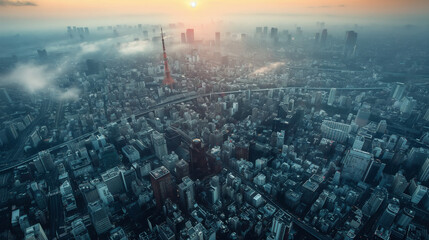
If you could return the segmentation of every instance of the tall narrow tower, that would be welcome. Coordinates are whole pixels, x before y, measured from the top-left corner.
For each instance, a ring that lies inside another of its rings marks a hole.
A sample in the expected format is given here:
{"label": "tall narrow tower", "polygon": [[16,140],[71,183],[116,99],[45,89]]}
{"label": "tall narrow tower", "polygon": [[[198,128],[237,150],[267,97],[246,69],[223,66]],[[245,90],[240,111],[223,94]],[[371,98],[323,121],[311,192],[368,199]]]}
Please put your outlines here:
{"label": "tall narrow tower", "polygon": [[168,63],[167,55],[166,53],[164,40],[162,28],[161,29],[161,33],[162,41],[163,51],[164,65],[165,77],[163,81],[164,86],[165,85],[169,85],[172,89],[174,82],[174,81],[171,76]]}

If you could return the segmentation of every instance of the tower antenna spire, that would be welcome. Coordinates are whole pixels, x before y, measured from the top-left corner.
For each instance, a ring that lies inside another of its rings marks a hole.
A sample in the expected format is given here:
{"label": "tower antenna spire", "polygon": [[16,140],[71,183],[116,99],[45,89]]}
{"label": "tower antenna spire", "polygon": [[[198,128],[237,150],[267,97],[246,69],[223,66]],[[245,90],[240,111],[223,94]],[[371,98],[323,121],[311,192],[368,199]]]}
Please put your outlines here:
{"label": "tower antenna spire", "polygon": [[162,44],[163,50],[164,68],[165,76],[163,82],[164,85],[168,85],[172,88],[175,81],[172,79],[171,74],[169,68],[167,56],[165,46],[164,37],[162,28],[161,27],[161,32]]}

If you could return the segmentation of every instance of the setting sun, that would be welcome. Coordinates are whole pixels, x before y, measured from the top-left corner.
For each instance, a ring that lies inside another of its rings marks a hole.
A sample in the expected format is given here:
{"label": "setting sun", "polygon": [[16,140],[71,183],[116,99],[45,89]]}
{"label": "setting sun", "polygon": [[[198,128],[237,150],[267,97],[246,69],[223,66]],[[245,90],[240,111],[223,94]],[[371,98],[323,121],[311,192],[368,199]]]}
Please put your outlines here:
{"label": "setting sun", "polygon": [[196,1],[192,1],[190,4],[192,8],[195,8],[197,4]]}

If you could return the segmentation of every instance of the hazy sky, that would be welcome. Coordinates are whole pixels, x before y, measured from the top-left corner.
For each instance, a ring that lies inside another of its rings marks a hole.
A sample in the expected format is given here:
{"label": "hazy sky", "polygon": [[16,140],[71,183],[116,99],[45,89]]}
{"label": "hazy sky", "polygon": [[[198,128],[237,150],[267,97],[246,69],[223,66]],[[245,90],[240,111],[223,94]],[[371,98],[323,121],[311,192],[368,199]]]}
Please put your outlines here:
{"label": "hazy sky", "polygon": [[153,16],[161,17],[167,21],[180,21],[184,22],[204,20],[218,20],[225,16],[249,14],[284,14],[300,16],[328,16],[357,17],[362,16],[375,18],[380,17],[405,18],[416,19],[416,17],[425,18],[429,15],[429,0],[195,0],[197,6],[191,7],[192,0],[27,0],[0,0],[0,26],[5,27],[12,25],[23,26],[38,23],[50,24],[59,23],[66,24],[75,21],[96,21],[102,19],[121,20],[145,16],[149,19]]}

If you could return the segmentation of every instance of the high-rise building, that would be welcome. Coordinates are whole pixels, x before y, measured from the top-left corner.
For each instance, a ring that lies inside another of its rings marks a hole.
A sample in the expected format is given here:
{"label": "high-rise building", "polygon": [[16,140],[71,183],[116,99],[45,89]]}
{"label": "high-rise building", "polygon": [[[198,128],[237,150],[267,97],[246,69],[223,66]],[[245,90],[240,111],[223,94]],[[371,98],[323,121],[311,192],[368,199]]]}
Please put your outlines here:
{"label": "high-rise building", "polygon": [[55,169],[55,165],[51,155],[49,152],[50,151],[42,151],[38,154],[41,162],[45,171],[51,171]]}
{"label": "high-rise building", "polygon": [[405,90],[405,84],[400,82],[397,82],[396,85],[392,98],[396,100],[401,100],[404,94]]}
{"label": "high-rise building", "polygon": [[353,150],[349,150],[343,160],[342,174],[343,178],[357,182],[361,181],[368,168],[370,162],[372,157],[370,153],[359,150],[357,150],[351,149]]}
{"label": "high-rise building", "polygon": [[181,180],[183,181],[178,186],[179,193],[180,205],[184,210],[188,210],[192,208],[195,202],[194,183],[189,177],[185,177]]}
{"label": "high-rise building", "polygon": [[335,101],[336,97],[336,88],[331,88],[329,94],[327,104],[330,106],[332,106]]}
{"label": "high-rise building", "polygon": [[419,180],[423,182],[427,182],[425,181],[429,180],[429,158],[427,158],[422,167],[419,173]]}
{"label": "high-rise building", "polygon": [[187,43],[193,44],[195,40],[194,37],[194,29],[187,29],[186,32],[186,37]]}
{"label": "high-rise building", "polygon": [[78,219],[74,220],[71,225],[72,227],[71,233],[75,239],[76,240],[89,240],[91,239],[88,232],[86,227],[81,218]]}
{"label": "high-rise building", "polygon": [[326,120],[322,121],[321,129],[323,137],[342,143],[346,141],[348,138],[349,134],[351,130],[351,126],[343,123]]}
{"label": "high-rise building", "polygon": [[327,36],[328,36],[327,29],[323,29],[322,32],[320,42],[322,47],[326,46]]}
{"label": "high-rise building", "polygon": [[107,186],[111,194],[116,195],[114,194],[119,194],[124,193],[126,189],[125,188],[122,176],[120,171],[118,167],[115,167],[101,174],[101,176],[104,182]]}
{"label": "high-rise building", "polygon": [[401,227],[406,229],[413,219],[415,215],[415,211],[414,211],[410,209],[405,207],[406,208],[403,208],[398,218],[396,223]]}
{"label": "high-rise building", "polygon": [[357,33],[353,31],[347,31],[346,33],[346,37],[344,51],[344,56],[347,57],[351,57],[355,56],[356,47],[357,37]]}
{"label": "high-rise building", "polygon": [[405,177],[402,173],[403,172],[399,171],[395,174],[393,183],[392,188],[394,194],[399,195],[403,193],[408,186],[409,183],[408,182]]}
{"label": "high-rise building", "polygon": [[386,120],[380,120],[380,121],[377,127],[377,132],[380,133],[384,134],[386,132],[387,128],[387,124]]}
{"label": "high-rise building", "polygon": [[428,188],[425,186],[421,185],[417,185],[416,189],[415,190],[412,195],[411,200],[412,203],[417,204],[419,203],[428,191]]}
{"label": "high-rise building", "polygon": [[181,179],[186,176],[189,176],[189,165],[185,160],[181,159],[176,163],[175,170],[176,174],[178,179]]}
{"label": "high-rise building", "polygon": [[381,228],[388,229],[393,224],[394,220],[400,209],[399,205],[395,202],[391,202],[393,203],[389,203],[388,206],[383,213],[379,219],[377,225],[383,227]]}
{"label": "high-rise building", "polygon": [[285,214],[280,211],[278,211],[274,216],[272,221],[271,232],[275,238],[272,239],[277,240],[282,240],[287,239],[287,238],[292,227],[292,224],[291,217]]}
{"label": "high-rise building", "polygon": [[156,202],[157,208],[160,209],[163,205],[166,199],[168,198],[172,200],[175,199],[174,196],[174,190],[170,172],[169,173],[168,169],[163,166],[160,167],[151,171],[150,174],[151,183],[154,195]]}
{"label": "high-rise building", "polygon": [[134,146],[130,145],[127,145],[122,148],[122,151],[125,156],[131,163],[136,161],[140,159],[140,154]]}
{"label": "high-rise building", "polygon": [[163,134],[160,133],[156,131],[155,130],[152,134],[152,142],[155,152],[156,157],[160,160],[162,160],[162,157],[166,155],[168,155],[168,153],[166,141],[163,135]]}
{"label": "high-rise building", "polygon": [[100,163],[101,168],[104,170],[110,169],[119,165],[120,163],[119,155],[118,154],[113,144],[107,144],[106,146],[101,149],[98,155],[98,156]]}
{"label": "high-rise building", "polygon": [[355,119],[355,123],[360,127],[366,126],[368,124],[370,115],[371,115],[371,111],[370,106],[365,104],[365,105],[360,108],[357,114]]}
{"label": "high-rise building", "polygon": [[220,46],[221,39],[220,32],[216,32],[215,35],[215,42],[217,46]]}
{"label": "high-rise building", "polygon": [[388,194],[386,190],[387,189],[384,189],[377,187],[372,193],[369,199],[367,200],[362,208],[362,213],[367,216],[370,217],[376,213],[380,206],[386,198]]}
{"label": "high-rise building", "polygon": [[209,171],[208,160],[207,162],[206,153],[206,148],[203,143],[201,139],[194,139],[191,144],[190,147],[190,170],[191,176],[193,179],[197,179],[207,175]]}
{"label": "high-rise building", "polygon": [[48,240],[48,239],[40,223],[38,223],[34,225],[27,228],[26,227],[25,234],[25,240]]}
{"label": "high-rise building", "polygon": [[113,227],[110,220],[107,212],[100,202],[95,202],[91,203],[88,205],[88,209],[91,221],[98,235],[105,233]]}
{"label": "high-rise building", "polygon": [[181,33],[181,42],[182,44],[186,43],[186,34],[185,33]]}

